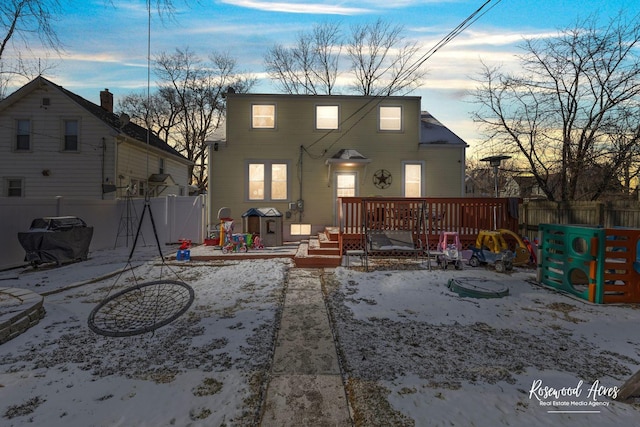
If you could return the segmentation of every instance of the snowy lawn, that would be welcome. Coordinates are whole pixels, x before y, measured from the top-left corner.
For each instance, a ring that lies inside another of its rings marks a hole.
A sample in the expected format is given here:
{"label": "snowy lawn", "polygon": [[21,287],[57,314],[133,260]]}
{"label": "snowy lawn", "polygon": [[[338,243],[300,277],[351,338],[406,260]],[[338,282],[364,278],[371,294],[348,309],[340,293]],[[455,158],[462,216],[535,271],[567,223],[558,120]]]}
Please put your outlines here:
{"label": "snowy lawn", "polygon": [[[636,305],[593,305],[529,283],[535,276],[533,270],[517,270],[508,275],[466,266],[463,271],[416,268],[396,263],[390,269],[367,272],[342,267],[324,272],[324,288],[356,426],[612,426],[640,424],[639,407],[614,401],[606,394],[613,394],[640,366],[640,311]],[[112,251],[93,254],[88,261],[56,268],[0,273],[0,286],[25,288],[45,295],[46,317],[25,333],[0,346],[0,426],[256,426],[267,385],[290,259],[170,263],[171,270],[151,260],[153,253],[143,253],[135,262],[138,281],[180,278],[194,288],[196,300],[184,316],[152,333],[127,338],[109,338],[91,332],[87,326],[88,314],[103,298],[133,284],[129,273],[119,278],[107,274],[122,271],[127,253],[114,259]],[[452,277],[475,277],[495,280],[509,287],[510,295],[495,299],[462,298],[446,286]]]}
{"label": "snowy lawn", "polygon": [[[130,337],[113,338],[95,334],[86,326],[89,313],[103,298],[133,284],[129,272],[118,279],[112,277],[45,296],[46,317],[23,334],[0,346],[0,426],[211,426],[254,425],[258,418],[272,358],[276,328],[282,304],[286,273],[292,261],[283,259],[217,263],[170,263],[171,271],[155,262],[140,262],[134,273],[139,280],[176,279],[174,274],[194,288],[195,300],[188,312],[174,322],[151,333]],[[25,288],[38,292],[48,292],[113,270],[114,263],[98,254],[86,262],[38,271],[25,272],[16,277],[6,272],[0,286]]]}
{"label": "snowy lawn", "polygon": [[[522,270],[507,274],[465,266],[463,271],[422,269],[366,272],[340,268],[327,277],[325,289],[339,344],[339,349],[356,424],[362,426],[416,425],[421,426],[613,426],[640,424],[640,406],[611,401],[610,397],[640,366],[640,307],[633,305],[595,305],[568,297],[527,282],[535,277],[534,270]],[[447,284],[452,277],[471,277],[491,279],[508,286],[510,294],[504,298],[486,299],[462,297],[448,289]]]}

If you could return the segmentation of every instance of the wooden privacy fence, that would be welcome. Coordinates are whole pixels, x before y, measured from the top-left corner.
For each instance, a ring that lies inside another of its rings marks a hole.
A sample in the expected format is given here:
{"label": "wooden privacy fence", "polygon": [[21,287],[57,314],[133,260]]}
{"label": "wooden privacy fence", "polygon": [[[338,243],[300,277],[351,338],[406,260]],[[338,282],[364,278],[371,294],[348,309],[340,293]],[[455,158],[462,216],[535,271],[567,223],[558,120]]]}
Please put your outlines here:
{"label": "wooden privacy fence", "polygon": [[640,228],[640,201],[621,200],[608,202],[588,201],[565,202],[531,201],[522,203],[519,208],[520,234],[530,239],[537,237],[539,224],[584,225],[601,226],[608,228],[620,227],[631,228]]}

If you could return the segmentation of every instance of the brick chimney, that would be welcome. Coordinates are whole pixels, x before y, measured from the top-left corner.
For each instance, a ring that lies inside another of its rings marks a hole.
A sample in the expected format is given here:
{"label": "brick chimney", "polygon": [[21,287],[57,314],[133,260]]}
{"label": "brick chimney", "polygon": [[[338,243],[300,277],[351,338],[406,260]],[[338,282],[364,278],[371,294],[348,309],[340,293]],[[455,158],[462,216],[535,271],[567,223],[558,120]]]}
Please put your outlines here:
{"label": "brick chimney", "polygon": [[100,91],[100,104],[102,108],[111,113],[113,113],[113,94],[109,92],[108,88],[103,90],[104,91]]}

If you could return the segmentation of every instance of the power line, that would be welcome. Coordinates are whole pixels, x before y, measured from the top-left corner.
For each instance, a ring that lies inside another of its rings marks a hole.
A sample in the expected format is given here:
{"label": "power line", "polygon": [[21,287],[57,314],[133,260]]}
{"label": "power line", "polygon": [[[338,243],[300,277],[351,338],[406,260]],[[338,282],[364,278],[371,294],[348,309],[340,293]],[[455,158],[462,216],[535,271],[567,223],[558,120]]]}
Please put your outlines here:
{"label": "power line", "polygon": [[[470,26],[500,3],[503,0],[498,0],[485,10],[485,8],[494,0],[486,0],[484,3],[445,36],[422,56],[411,66],[407,70],[404,75],[407,76],[414,72],[438,51],[449,43]],[[387,95],[374,96],[354,112],[348,117],[342,120],[339,127],[351,119],[364,109],[371,103],[374,103],[362,116],[342,132],[338,138],[325,149],[324,153],[343,138],[348,133],[376,107],[385,99],[391,96]],[[334,130],[330,130],[305,147],[303,145],[304,151],[311,155],[307,149],[312,147],[334,132]],[[387,85],[382,92],[388,93],[392,86]]]}

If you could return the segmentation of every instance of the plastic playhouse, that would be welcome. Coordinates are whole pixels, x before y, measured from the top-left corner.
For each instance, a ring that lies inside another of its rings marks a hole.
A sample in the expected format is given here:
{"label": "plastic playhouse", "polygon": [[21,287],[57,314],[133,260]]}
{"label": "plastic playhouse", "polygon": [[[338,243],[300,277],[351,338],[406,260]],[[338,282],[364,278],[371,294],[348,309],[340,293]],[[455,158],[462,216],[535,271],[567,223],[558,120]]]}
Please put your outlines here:
{"label": "plastic playhouse", "polygon": [[537,280],[542,284],[595,303],[640,303],[640,266],[638,249],[640,242],[640,229],[610,228],[570,225],[539,224],[540,240],[538,250],[538,263]]}

